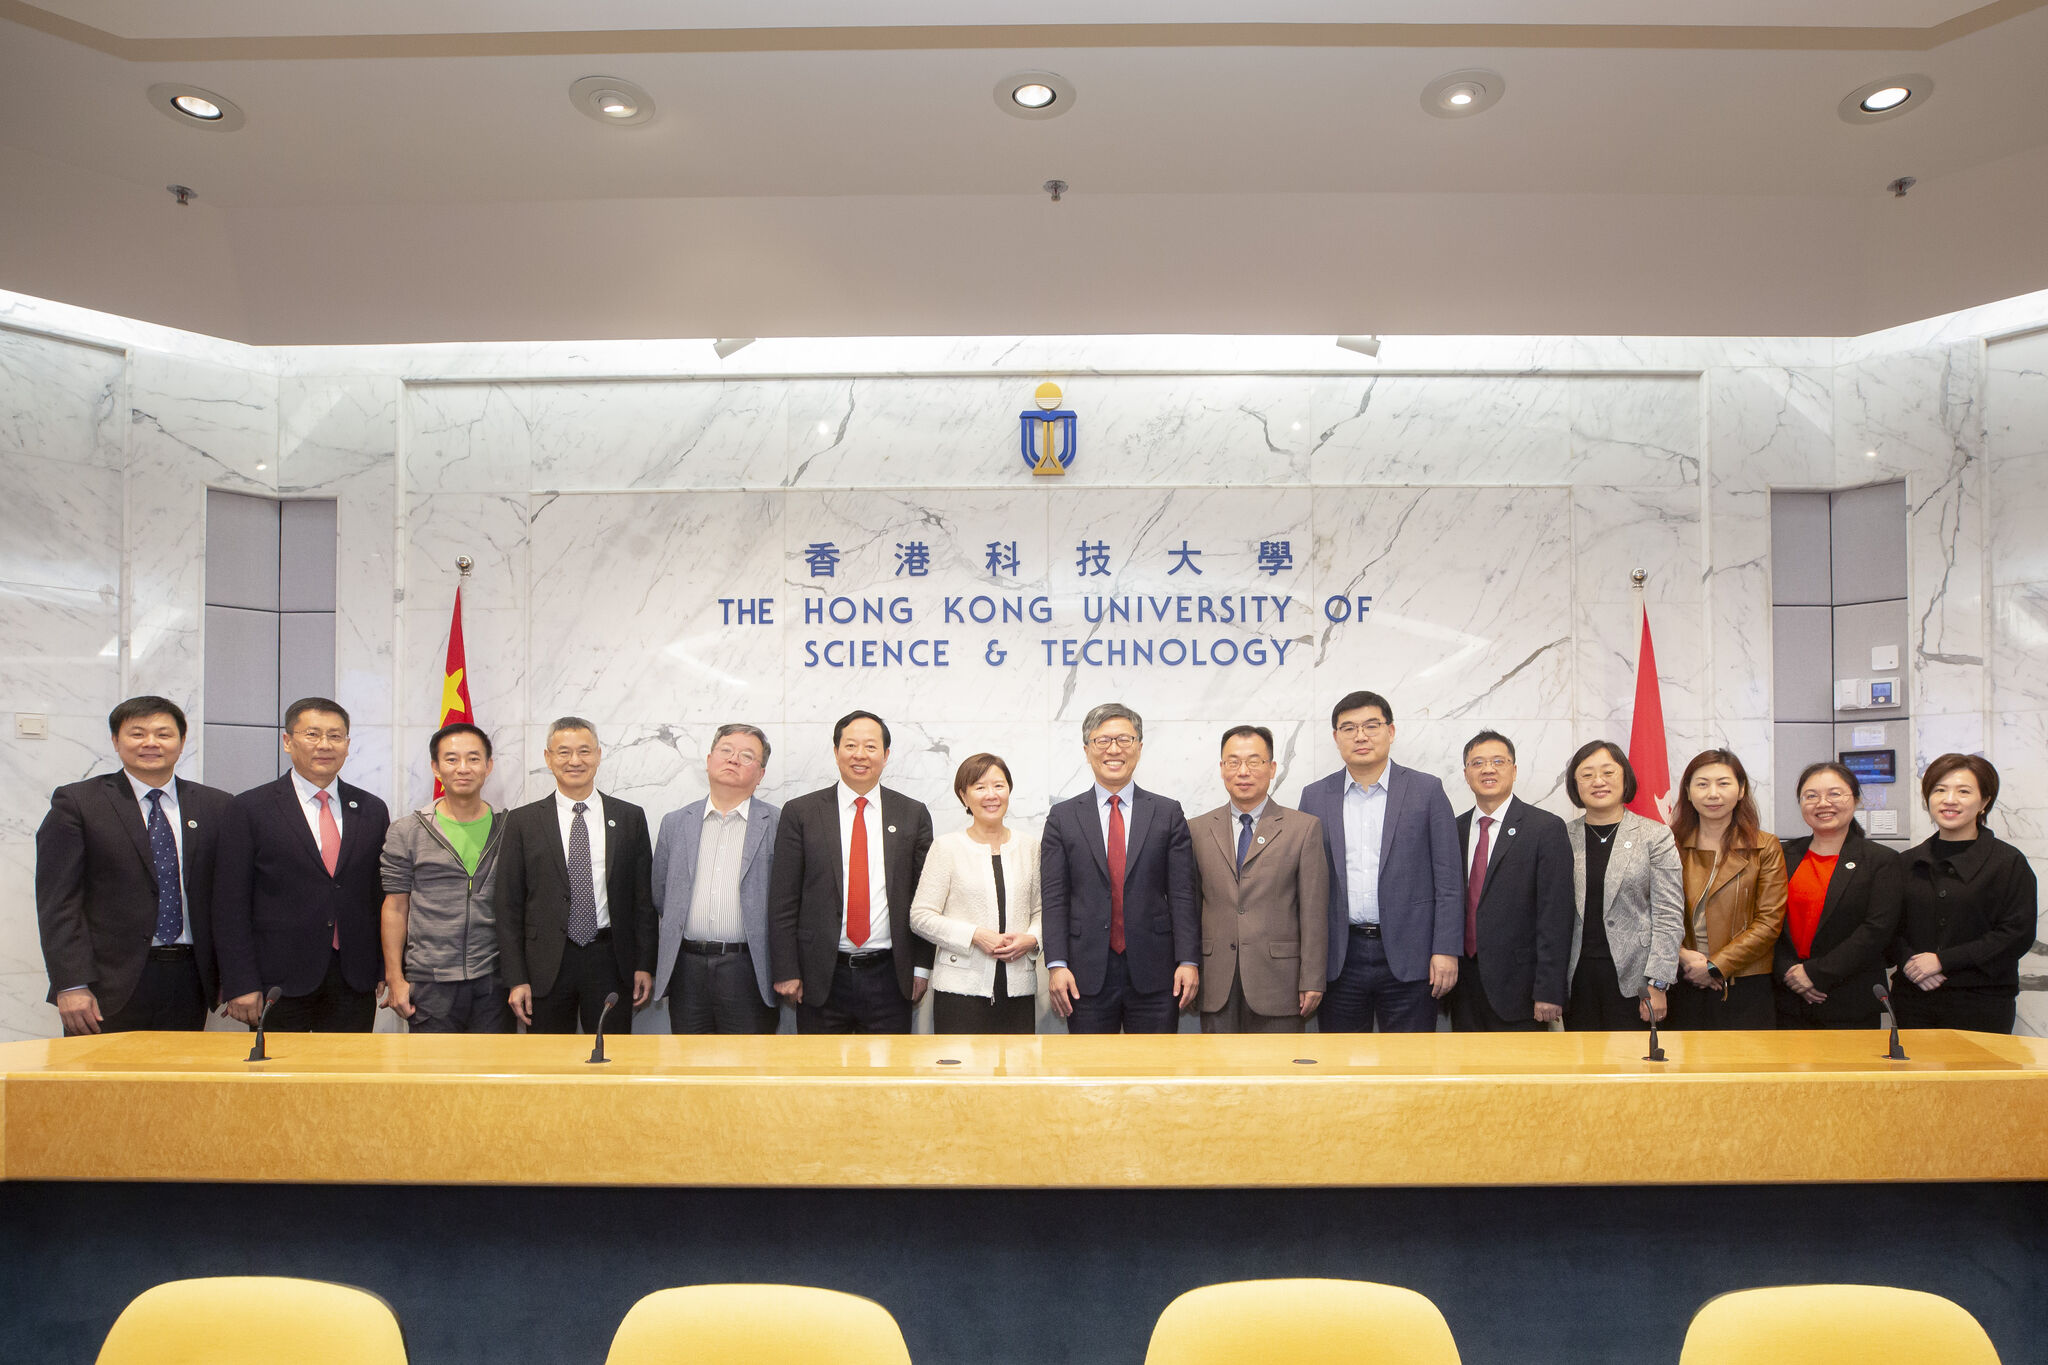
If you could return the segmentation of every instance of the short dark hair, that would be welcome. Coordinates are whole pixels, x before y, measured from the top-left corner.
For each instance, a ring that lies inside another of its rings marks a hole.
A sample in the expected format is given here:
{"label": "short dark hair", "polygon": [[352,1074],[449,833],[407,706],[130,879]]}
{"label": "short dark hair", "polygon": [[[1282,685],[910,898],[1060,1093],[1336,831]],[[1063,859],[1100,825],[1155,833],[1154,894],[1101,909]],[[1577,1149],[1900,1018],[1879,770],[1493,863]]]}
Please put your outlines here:
{"label": "short dark hair", "polygon": [[1584,745],[1572,756],[1565,773],[1566,795],[1573,806],[1584,810],[1586,804],[1580,793],[1576,777],[1577,769],[1596,754],[1604,750],[1616,760],[1623,772],[1623,801],[1625,805],[1635,799],[1638,790],[1637,777],[1624,750],[1616,743],[1606,740],[1595,740]]}
{"label": "short dark hair", "polygon": [[492,741],[484,730],[470,722],[453,722],[438,729],[431,737],[429,743],[430,762],[438,761],[438,747],[444,739],[460,734],[468,734],[476,736],[481,741],[487,760],[493,757]]}
{"label": "short dark hair", "polygon": [[712,745],[714,749],[718,743],[731,735],[738,734],[752,738],[757,741],[761,749],[760,765],[765,771],[771,751],[771,746],[764,732],[756,726],[746,723],[733,722],[720,725],[713,736]]}
{"label": "short dark hair", "polygon": [[844,730],[853,722],[864,719],[872,721],[877,724],[881,731],[884,751],[890,750],[891,744],[891,736],[887,724],[879,716],[864,710],[857,710],[844,715],[835,723],[832,734],[832,745],[836,749],[841,740]]}
{"label": "short dark hair", "polygon": [[1337,702],[1331,714],[1331,724],[1334,732],[1340,718],[1344,713],[1368,707],[1378,707],[1385,722],[1391,726],[1395,719],[1389,702],[1378,693],[1364,690],[1349,692]]}
{"label": "short dark hair", "polygon": [[1461,757],[1469,761],[1473,749],[1484,743],[1498,743],[1506,747],[1511,762],[1518,761],[1514,744],[1507,736],[1491,729],[1486,729],[1479,732],[1466,742]]}
{"label": "short dark hair", "polygon": [[109,714],[110,735],[118,735],[127,722],[157,715],[169,715],[173,720],[181,738],[186,737],[188,730],[187,717],[181,708],[167,698],[153,695],[142,695],[122,701]]}
{"label": "short dark hair", "polygon": [[349,714],[339,703],[324,697],[306,697],[293,702],[284,713],[283,728],[287,731],[294,729],[299,718],[306,712],[316,712],[339,715],[345,730],[351,728]]}
{"label": "short dark hair", "polygon": [[1001,757],[991,753],[977,753],[964,760],[956,771],[953,790],[956,798],[961,798],[964,807],[964,793],[968,787],[981,780],[991,769],[1000,770],[1006,783],[1014,787],[1014,780],[1006,763]]}
{"label": "short dark hair", "polygon": [[1980,830],[1994,808],[2000,785],[1998,773],[1991,763],[1980,755],[1951,752],[1940,756],[1930,762],[1921,780],[1921,791],[1924,806],[1931,806],[1932,789],[1942,780],[1958,770],[1967,770],[1974,776],[1983,797],[1983,805],[1977,817],[1977,823]]}
{"label": "short dark hair", "polygon": [[1226,748],[1233,738],[1256,737],[1263,742],[1267,750],[1267,756],[1270,760],[1275,754],[1273,735],[1268,727],[1240,724],[1227,729],[1222,735],[1219,750]]}

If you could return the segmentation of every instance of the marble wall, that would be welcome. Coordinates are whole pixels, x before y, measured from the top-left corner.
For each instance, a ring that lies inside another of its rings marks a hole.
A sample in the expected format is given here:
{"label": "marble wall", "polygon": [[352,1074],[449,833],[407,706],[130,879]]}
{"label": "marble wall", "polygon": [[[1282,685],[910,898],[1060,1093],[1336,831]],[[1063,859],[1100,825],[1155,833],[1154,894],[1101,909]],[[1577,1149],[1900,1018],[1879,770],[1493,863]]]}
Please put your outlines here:
{"label": "marble wall", "polygon": [[[608,747],[603,785],[659,814],[703,794],[702,753],[717,722],[740,716],[764,725],[777,747],[762,794],[777,800],[830,779],[829,721],[857,704],[884,713],[898,732],[889,776],[951,822],[950,775],[960,756],[990,748],[1011,760],[1027,817],[1085,780],[1075,726],[1088,705],[1120,697],[1148,716],[1144,781],[1201,809],[1219,798],[1213,754],[1223,726],[1253,719],[1279,732],[1285,797],[1331,765],[1326,708],[1345,689],[1374,686],[1397,706],[1399,759],[1452,777],[1461,741],[1488,724],[1521,743],[1523,792],[1562,810],[1558,770],[1584,738],[1627,735],[1641,603],[1655,625],[1673,767],[1707,743],[1731,744],[1769,781],[1769,489],[1908,482],[1916,755],[1984,748],[2006,771],[2042,755],[2048,572],[2036,504],[2048,467],[2048,347],[2023,329],[2048,322],[2048,294],[1852,341],[1571,338],[1388,338],[1376,364],[1312,338],[1085,338],[760,342],[720,365],[703,342],[260,351],[0,294],[0,446],[17,495],[0,506],[0,710],[49,714],[50,740],[0,739],[0,1036],[54,1032],[34,934],[31,837],[50,787],[109,764],[104,710],[132,690],[199,699],[204,488],[337,498],[340,510],[338,694],[356,715],[352,778],[402,804],[422,800],[458,553],[477,561],[464,595],[472,700],[502,752],[493,795],[508,802],[546,790],[538,755],[548,719],[572,711],[598,722]],[[1282,638],[1290,658],[1266,667],[1048,666],[1041,640],[1093,636]],[[1089,622],[1094,597],[1204,593],[1286,596],[1290,615],[1267,630]],[[1081,417],[1082,456],[1065,480],[1031,479],[1016,453],[1017,412],[1049,374]],[[952,638],[947,669],[806,669],[805,641],[843,635]],[[885,629],[804,624],[805,599],[902,593],[916,620]],[[2005,830],[2048,856],[2048,794],[2029,773],[2009,782]],[[1047,602],[1051,624],[945,622],[943,598]],[[726,625],[719,597],[774,597],[774,626]],[[1364,623],[1319,619],[1330,594],[1374,596]],[[812,578],[803,549],[824,540],[843,551],[835,579]],[[927,578],[897,575],[896,545],[916,540],[932,552]],[[1075,546],[1109,544],[1109,575],[1081,577]],[[1017,545],[1016,575],[987,569],[990,540]],[[1169,573],[1181,542],[1202,550],[1203,576]],[[1257,568],[1260,541],[1291,545],[1282,573]],[[2048,992],[2024,1005],[2026,1026],[2048,1032]]]}

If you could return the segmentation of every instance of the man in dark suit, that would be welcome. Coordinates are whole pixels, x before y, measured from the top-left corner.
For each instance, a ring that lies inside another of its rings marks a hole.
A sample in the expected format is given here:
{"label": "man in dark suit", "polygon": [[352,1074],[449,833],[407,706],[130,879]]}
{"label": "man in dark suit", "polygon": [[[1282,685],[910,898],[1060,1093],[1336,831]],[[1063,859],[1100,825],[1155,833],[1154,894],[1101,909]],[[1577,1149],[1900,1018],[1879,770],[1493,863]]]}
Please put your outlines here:
{"label": "man in dark suit", "polygon": [[1048,814],[1040,844],[1043,945],[1052,1002],[1072,1033],[1175,1032],[1178,1011],[1190,1008],[1198,994],[1201,914],[1190,829],[1178,802],[1138,788],[1133,781],[1142,746],[1142,718],[1127,706],[1110,702],[1090,710],[1082,725],[1084,752],[1096,779],[1088,791],[1055,805]]}
{"label": "man in dark suit", "polygon": [[303,698],[286,709],[282,742],[293,768],[283,776],[235,796],[221,836],[216,884],[215,929],[225,1013],[253,1026],[258,1022],[268,988],[280,987],[283,995],[269,1013],[268,1028],[279,1031],[368,1032],[375,1026],[375,989],[383,977],[381,856],[390,821],[383,800],[338,778],[349,752],[349,716],[339,704],[326,698]]}
{"label": "man in dark suit", "polygon": [[1567,967],[1576,916],[1572,849],[1564,821],[1513,796],[1517,758],[1511,740],[1488,729],[1466,743],[1463,770],[1477,806],[1458,817],[1457,828],[1466,871],[1464,939],[1456,984],[1446,998],[1453,1027],[1459,1031],[1540,1031],[1562,1018],[1567,994]]}
{"label": "man in dark suit", "polygon": [[773,987],[795,1010],[799,1033],[910,1033],[911,1008],[924,995],[935,948],[909,930],[909,910],[934,833],[929,813],[923,803],[878,784],[889,756],[890,736],[886,723],[871,713],[855,710],[834,724],[833,741],[840,782],[785,803],[776,833],[768,901]]}
{"label": "man in dark suit", "polygon": [[119,1031],[200,1029],[219,995],[211,917],[216,846],[230,799],[228,793],[173,776],[186,739],[187,719],[177,704],[158,696],[142,696],[123,701],[108,717],[122,771],[59,787],[37,834],[36,895],[41,941],[51,983],[50,1001],[58,1007],[66,1035]]}
{"label": "man in dark suit", "polygon": [[610,993],[632,1003],[617,1031],[631,1032],[631,1013],[651,1000],[658,930],[652,887],[652,845],[643,808],[595,790],[595,781],[603,752],[593,724],[572,715],[552,722],[544,756],[557,790],[508,814],[494,891],[502,972],[513,1012],[534,1033],[596,1032]]}
{"label": "man in dark suit", "polygon": [[1428,1032],[1436,1027],[1437,1003],[1456,983],[1463,936],[1462,881],[1453,812],[1438,778],[1390,762],[1395,730],[1390,704],[1379,694],[1360,690],[1344,696],[1332,711],[1333,735],[1344,768],[1305,787],[1298,805],[1321,821],[1331,865],[1329,986],[1318,1016],[1323,1032]]}

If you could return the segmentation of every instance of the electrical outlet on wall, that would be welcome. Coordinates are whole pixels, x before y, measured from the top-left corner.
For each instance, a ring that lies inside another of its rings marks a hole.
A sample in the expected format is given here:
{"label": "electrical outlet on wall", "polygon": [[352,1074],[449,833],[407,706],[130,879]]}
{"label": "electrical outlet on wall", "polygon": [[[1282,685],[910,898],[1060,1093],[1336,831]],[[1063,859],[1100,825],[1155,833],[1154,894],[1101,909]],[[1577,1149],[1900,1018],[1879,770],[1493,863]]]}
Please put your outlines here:
{"label": "electrical outlet on wall", "polygon": [[15,728],[17,739],[47,739],[49,733],[47,716],[42,714],[26,713],[16,713]]}

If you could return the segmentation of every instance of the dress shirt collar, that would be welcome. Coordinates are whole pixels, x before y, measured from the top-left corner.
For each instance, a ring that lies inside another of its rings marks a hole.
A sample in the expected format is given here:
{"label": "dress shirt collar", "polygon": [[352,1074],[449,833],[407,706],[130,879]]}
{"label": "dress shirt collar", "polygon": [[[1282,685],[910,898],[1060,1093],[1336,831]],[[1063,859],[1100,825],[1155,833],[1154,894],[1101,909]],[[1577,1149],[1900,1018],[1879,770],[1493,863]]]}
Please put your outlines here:
{"label": "dress shirt collar", "polygon": [[1376,790],[1383,796],[1390,794],[1387,780],[1391,769],[1390,763],[1369,787],[1363,787],[1346,769],[1345,793],[1347,797],[1353,789],[1366,794]]}
{"label": "dress shirt collar", "polygon": [[1098,807],[1106,809],[1110,796],[1115,795],[1122,797],[1121,808],[1127,811],[1132,808],[1134,794],[1136,790],[1134,782],[1128,783],[1118,792],[1112,793],[1098,781],[1092,784],[1095,802]]}
{"label": "dress shirt collar", "polygon": [[314,785],[294,767],[290,771],[290,776],[299,801],[301,805],[313,805],[317,793],[321,791],[329,791],[334,798],[329,807],[339,803],[340,793],[333,790],[333,779],[327,787],[319,787]]}
{"label": "dress shirt collar", "polygon": [[164,796],[164,806],[174,811],[178,806],[175,777],[168,778],[162,787],[152,787],[124,769],[123,774],[128,780],[138,802],[147,803],[149,794],[153,791],[161,791]]}
{"label": "dress shirt collar", "polygon": [[742,821],[746,820],[751,799],[743,799],[732,811],[723,813],[718,811],[708,795],[704,803],[704,818],[706,822],[736,818]]}
{"label": "dress shirt collar", "polygon": [[[850,818],[854,810],[854,802],[862,793],[856,793],[843,779],[835,784],[838,805],[841,812]],[[868,810],[879,811],[881,789],[879,783],[864,794],[868,801]]]}
{"label": "dress shirt collar", "polygon": [[1252,817],[1254,827],[1261,821],[1270,803],[1270,796],[1261,800],[1259,804],[1250,811],[1240,811],[1233,802],[1228,805],[1232,824],[1241,824],[1241,816],[1248,814]]}
{"label": "dress shirt collar", "polygon": [[[565,819],[572,818],[577,800],[566,795],[558,787],[555,796],[559,814]],[[599,794],[594,787],[591,794],[582,800],[587,809],[586,814],[590,812],[602,813],[602,802]]]}

